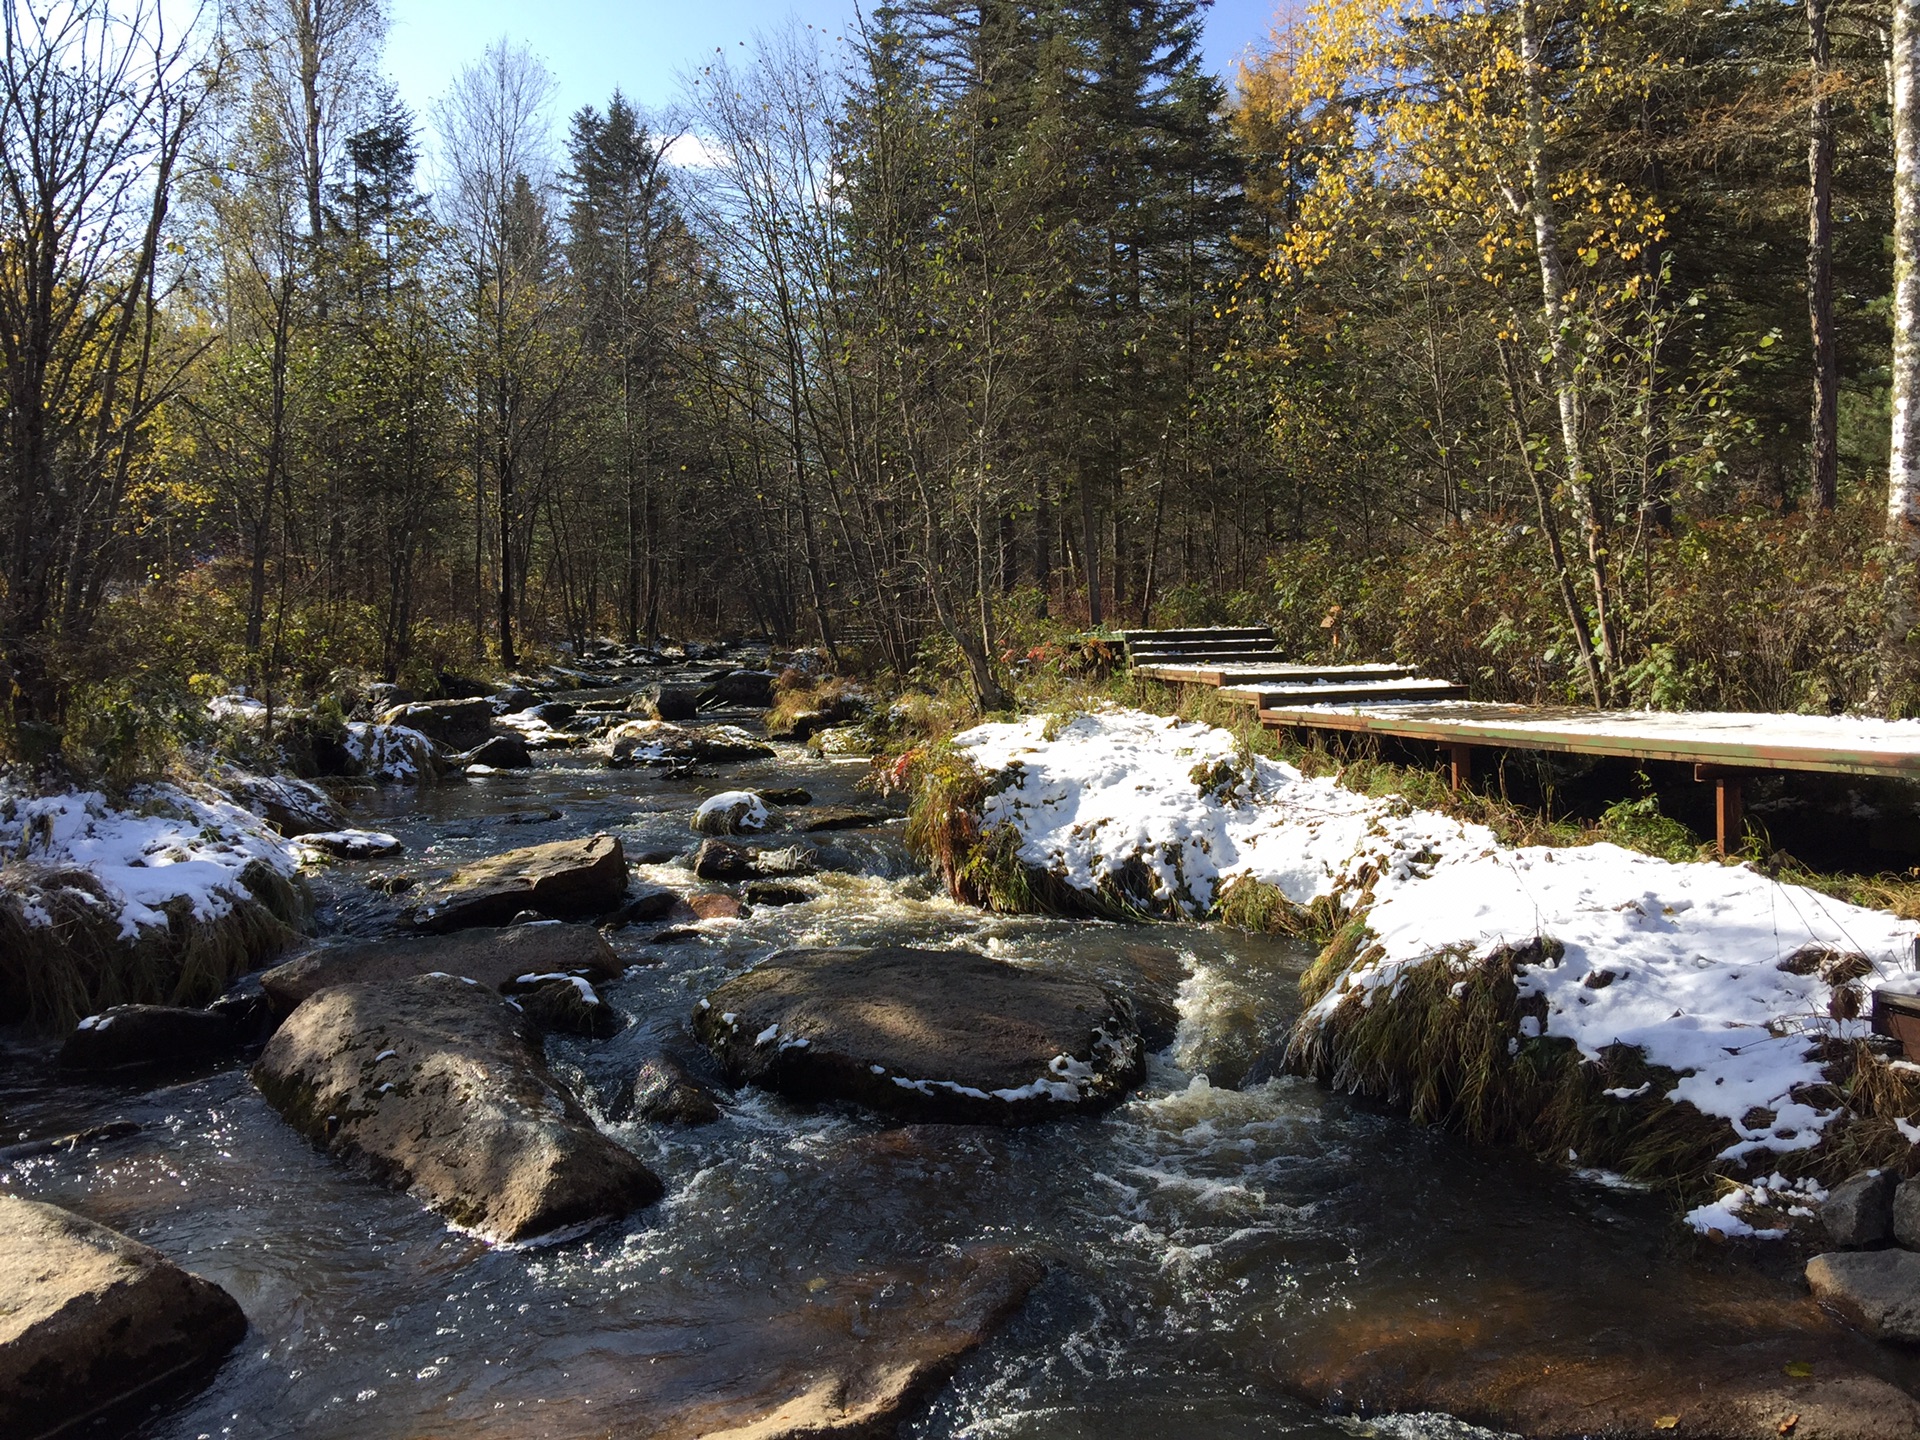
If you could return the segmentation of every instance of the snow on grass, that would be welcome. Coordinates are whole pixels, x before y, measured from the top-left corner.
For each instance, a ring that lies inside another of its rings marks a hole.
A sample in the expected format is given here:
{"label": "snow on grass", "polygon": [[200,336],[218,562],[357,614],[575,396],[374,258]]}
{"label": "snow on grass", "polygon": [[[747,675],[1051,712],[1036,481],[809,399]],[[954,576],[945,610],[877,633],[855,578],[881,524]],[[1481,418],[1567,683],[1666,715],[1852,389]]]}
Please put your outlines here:
{"label": "snow on grass", "polygon": [[1050,722],[1042,718],[979,726],[954,740],[982,772],[1008,781],[983,804],[982,824],[1014,826],[1020,859],[1090,891],[1128,865],[1149,875],[1156,899],[1172,912],[1199,919],[1227,883],[1244,876],[1276,887],[1297,905],[1335,894],[1351,909],[1363,908],[1374,943],[1305,1018],[1325,1020],[1343,1003],[1390,1001],[1406,967],[1446,954],[1471,962],[1544,936],[1559,943],[1517,973],[1520,997],[1544,999],[1545,1019],[1523,1018],[1520,1039],[1536,1033],[1568,1039],[1590,1060],[1612,1045],[1637,1046],[1649,1063],[1680,1075],[1665,1096],[1726,1120],[1738,1138],[1722,1159],[1814,1147],[1835,1113],[1793,1096],[1823,1080],[1813,1041],[1864,1035],[1868,1021],[1830,1017],[1834,986],[1804,962],[1779,967],[1810,947],[1864,957],[1864,988],[1920,981],[1915,924],[1774,881],[1743,866],[1668,862],[1612,846],[1502,848],[1489,830],[1389,799],[1369,798],[1275,761],[1241,756],[1228,732],[1128,710]]}
{"label": "snow on grass", "polygon": [[[185,898],[195,919],[218,920],[250,893],[240,878],[249,865],[260,862],[285,877],[296,874],[298,853],[252,814],[225,799],[196,795],[169,784],[138,786],[128,797],[128,808],[115,808],[101,793],[75,791],[40,797],[0,794],[0,848],[11,859],[50,869],[79,869],[92,875],[117,911],[121,937],[133,941],[143,928],[168,926],[164,905]],[[43,909],[23,906],[28,923],[50,923]]]}

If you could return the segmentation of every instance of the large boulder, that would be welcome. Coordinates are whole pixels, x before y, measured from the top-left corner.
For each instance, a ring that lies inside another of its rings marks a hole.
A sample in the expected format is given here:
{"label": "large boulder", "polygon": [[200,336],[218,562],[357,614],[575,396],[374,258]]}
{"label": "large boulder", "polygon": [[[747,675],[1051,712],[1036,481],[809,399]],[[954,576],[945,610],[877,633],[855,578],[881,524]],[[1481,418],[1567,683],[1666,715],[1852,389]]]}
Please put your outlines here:
{"label": "large boulder", "polygon": [[1908,1249],[1920,1250],[1920,1177],[1902,1181],[1896,1189],[1892,1211],[1892,1227],[1894,1240]]}
{"label": "large boulder", "polygon": [[64,1042],[57,1061],[62,1069],[95,1072],[138,1066],[192,1065],[222,1058],[236,1050],[247,1039],[247,1032],[228,1015],[218,1011],[151,1005],[122,1005],[82,1019]]}
{"label": "large boulder", "polygon": [[773,749],[737,727],[719,725],[687,727],[664,721],[643,720],[627,722],[614,728],[606,737],[609,764],[619,767],[641,764],[674,765],[698,762],[717,763],[769,758],[775,755]]}
{"label": "large boulder", "polygon": [[679,722],[694,720],[702,703],[712,693],[706,685],[662,683],[634,697],[632,712],[648,720]]}
{"label": "large boulder", "polygon": [[716,677],[711,688],[716,698],[727,705],[746,708],[767,709],[773,704],[773,684],[775,677],[774,672],[745,669],[737,669]]}
{"label": "large boulder", "polygon": [[280,1012],[288,1013],[320,990],[337,985],[359,983],[392,983],[435,972],[470,978],[492,989],[507,987],[523,976],[543,974],[579,975],[594,983],[618,978],[623,967],[602,935],[590,925],[541,924],[492,929],[468,929],[450,934],[318,947],[263,973],[262,988]]}
{"label": "large boulder", "polygon": [[533,761],[527,741],[518,735],[496,735],[458,757],[462,764],[483,766],[493,769],[523,769],[532,767]]}
{"label": "large boulder", "polygon": [[380,724],[403,726],[425,735],[436,744],[454,751],[464,751],[483,743],[491,733],[491,724],[495,711],[490,700],[481,698],[418,702],[397,706],[378,716]]}
{"label": "large boulder", "polygon": [[698,834],[721,836],[765,831],[773,825],[772,814],[760,796],[750,791],[725,791],[710,797],[701,803],[691,820],[691,828]]}
{"label": "large boulder", "polygon": [[1092,982],[993,960],[970,952],[881,947],[790,951],[726,981],[699,1003],[693,1025],[735,1082],[748,1082],[803,1100],[849,1099],[908,1119],[965,1123],[1022,1124],[1102,1109],[1118,1102],[1144,1075],[1144,1050],[1129,1001]]}
{"label": "large boulder", "polygon": [[325,791],[310,782],[286,777],[248,775],[225,781],[225,788],[242,807],[266,820],[283,836],[292,837],[338,829],[346,824],[346,815]]}
{"label": "large boulder", "polygon": [[1864,1248],[1884,1244],[1893,1238],[1894,1198],[1899,1176],[1890,1170],[1872,1170],[1856,1174],[1835,1187],[1820,1207],[1819,1216],[1832,1244],[1841,1249]]}
{"label": "large boulder", "polygon": [[1818,1255],[1808,1262],[1806,1274],[1810,1289],[1820,1303],[1856,1327],[1877,1338],[1920,1344],[1920,1255],[1897,1249],[1874,1251],[1847,1251]]}
{"label": "large boulder", "polygon": [[408,1190],[434,1210],[488,1238],[513,1242],[622,1215],[660,1196],[662,1184],[638,1159],[597,1130],[575,1100],[548,1073],[537,1036],[522,1014],[503,998],[466,978],[428,974],[395,984],[355,984],[325,989],[299,1007],[266,1047],[252,1073],[263,1094],[296,1129],[340,1159],[365,1169],[382,1182]]}
{"label": "large boulder", "polygon": [[556,842],[509,851],[464,865],[426,896],[414,919],[423,928],[440,931],[505,924],[526,909],[556,919],[596,916],[614,910],[621,903],[627,884],[627,866],[621,842],[613,836],[602,834],[582,839]]}
{"label": "large boulder", "polygon": [[12,1440],[31,1440],[76,1431],[89,1419],[146,1405],[208,1373],[244,1335],[248,1324],[237,1303],[220,1288],[177,1267],[152,1248],[56,1207],[0,1193],[0,1434]]}

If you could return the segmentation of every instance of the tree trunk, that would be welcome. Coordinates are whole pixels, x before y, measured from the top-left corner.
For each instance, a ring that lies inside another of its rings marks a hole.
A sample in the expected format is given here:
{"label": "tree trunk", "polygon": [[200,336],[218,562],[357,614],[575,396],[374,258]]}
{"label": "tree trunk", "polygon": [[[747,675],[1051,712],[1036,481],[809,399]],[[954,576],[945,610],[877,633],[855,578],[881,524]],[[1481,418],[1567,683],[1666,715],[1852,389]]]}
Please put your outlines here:
{"label": "tree trunk", "polygon": [[1808,305],[1813,368],[1813,388],[1811,412],[1811,494],[1815,509],[1831,511],[1837,501],[1837,358],[1833,308],[1832,263],[1832,181],[1835,145],[1828,85],[1830,54],[1827,0],[1806,0],[1811,92],[1808,155],[1809,180]]}
{"label": "tree trunk", "polygon": [[1882,714],[1899,713],[1909,709],[1917,667],[1914,641],[1916,577],[1920,575],[1920,265],[1920,114],[1920,0],[1894,0],[1892,35],[1894,178],[1894,245],[1891,445],[1886,537],[1889,560],[1884,601],[1884,629],[1875,701]]}
{"label": "tree trunk", "polygon": [[1526,90],[1525,130],[1531,213],[1542,286],[1542,314],[1548,332],[1551,377],[1559,418],[1567,490],[1585,539],[1590,581],[1594,597],[1598,649],[1604,681],[1610,685],[1617,661],[1605,533],[1590,491],[1583,450],[1578,382],[1565,298],[1568,289],[1560,250],[1546,150],[1543,79],[1534,0],[1519,0],[1520,54]]}

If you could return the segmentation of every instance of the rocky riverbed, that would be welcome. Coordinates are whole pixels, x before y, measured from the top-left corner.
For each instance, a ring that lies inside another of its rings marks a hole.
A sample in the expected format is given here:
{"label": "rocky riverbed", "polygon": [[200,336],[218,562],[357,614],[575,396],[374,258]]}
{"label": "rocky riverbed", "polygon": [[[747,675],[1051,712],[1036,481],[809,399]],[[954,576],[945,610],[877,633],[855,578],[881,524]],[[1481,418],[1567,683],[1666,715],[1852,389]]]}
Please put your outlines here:
{"label": "rocky riverbed", "polygon": [[[929,1437],[1462,1436],[1462,1422],[1536,1435],[1920,1437],[1920,1364],[1833,1321],[1808,1296],[1796,1256],[1692,1238],[1665,1198],[1479,1149],[1278,1071],[1309,947],[1215,929],[988,916],[949,901],[904,853],[897,823],[858,785],[867,767],[757,736],[757,719],[687,668],[610,667],[524,723],[530,766],[487,765],[460,784],[345,785],[321,831],[389,835],[400,852],[331,859],[312,873],[322,943],[235,998],[229,1041],[145,1070],[58,1067],[59,1043],[7,1032],[1,1081],[0,1193],[57,1206],[139,1242],[234,1298],[248,1331],[105,1423],[143,1438],[899,1434]],[[517,888],[492,860],[507,851],[564,842],[589,890]],[[690,826],[704,800],[742,790],[767,797],[767,828],[705,839]],[[679,720],[570,723],[656,685],[655,709],[683,711],[685,685],[709,706]],[[867,966],[858,984],[803,986],[835,954]],[[589,1203],[542,1205],[572,1164]],[[448,929],[449,906],[485,892],[481,924]],[[964,1057],[939,1053],[953,1026],[980,1037]],[[615,845],[626,876],[616,897],[604,887]]]}

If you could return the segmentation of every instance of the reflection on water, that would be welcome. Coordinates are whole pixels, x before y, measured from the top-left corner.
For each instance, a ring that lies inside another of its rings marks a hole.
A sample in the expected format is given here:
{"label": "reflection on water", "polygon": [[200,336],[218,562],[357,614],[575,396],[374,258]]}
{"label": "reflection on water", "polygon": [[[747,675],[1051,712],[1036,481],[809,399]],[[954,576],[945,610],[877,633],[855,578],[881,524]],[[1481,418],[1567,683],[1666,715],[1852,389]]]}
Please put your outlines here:
{"label": "reflection on water", "polygon": [[[0,1076],[0,1125],[8,1138],[127,1116],[144,1127],[134,1139],[12,1166],[10,1189],[63,1204],[143,1239],[228,1289],[254,1328],[208,1390],[146,1425],[150,1440],[293,1435],[365,1440],[457,1433],[576,1436],[669,1370],[720,1344],[739,1318],[791,1306],[824,1279],[912,1262],[975,1241],[1027,1247],[1051,1268],[1018,1320],[972,1357],[909,1432],[920,1437],[1208,1437],[1373,1434],[1280,1395],[1274,1358],[1338,1319],[1545,1288],[1578,1295],[1585,1324],[1631,1326],[1659,1341],[1663,1300],[1725,1283],[1677,1237],[1660,1200],[1585,1186],[1506,1156],[1486,1155],[1290,1078],[1234,1089],[1292,1016],[1295,980],[1310,956],[1297,943],[1202,930],[984,917],[936,894],[885,830],[822,838],[849,872],[819,877],[819,899],[716,925],[683,945],[652,945],[638,928],[613,937],[632,970],[604,993],[638,1024],[606,1047],[556,1039],[554,1062],[590,1091],[659,1044],[682,1045],[693,1001],[727,974],[782,946],[884,942],[956,945],[1105,978],[1149,976],[1172,1011],[1142,1092],[1108,1116],[1025,1130],[885,1125],[867,1115],[740,1093],[720,1123],[698,1130],[608,1126],[667,1181],[668,1199],[622,1224],[556,1250],[494,1250],[453,1232],[413,1201],[348,1175],[287,1131],[235,1067],[155,1091],[49,1082],[38,1050]],[[338,867],[328,913],[336,924],[369,930],[386,923],[392,903],[364,888],[369,873],[429,873],[480,853],[608,828],[638,855],[687,847],[686,817],[706,792],[761,783],[805,784],[822,803],[853,802],[862,767],[787,754],[699,780],[603,770],[579,755],[546,756],[537,771],[437,789],[366,792],[354,823],[398,833],[410,848],[400,860]],[[1453,1440],[1473,1433],[1452,1421],[1396,1419],[1379,1434]],[[643,865],[640,879],[689,883],[685,869]],[[1785,1296],[1787,1283],[1748,1275],[1739,1283]]]}

